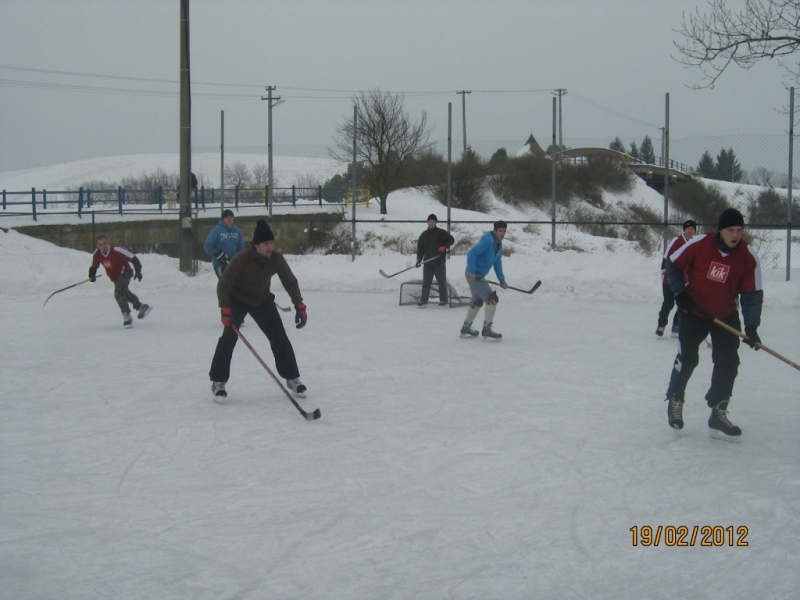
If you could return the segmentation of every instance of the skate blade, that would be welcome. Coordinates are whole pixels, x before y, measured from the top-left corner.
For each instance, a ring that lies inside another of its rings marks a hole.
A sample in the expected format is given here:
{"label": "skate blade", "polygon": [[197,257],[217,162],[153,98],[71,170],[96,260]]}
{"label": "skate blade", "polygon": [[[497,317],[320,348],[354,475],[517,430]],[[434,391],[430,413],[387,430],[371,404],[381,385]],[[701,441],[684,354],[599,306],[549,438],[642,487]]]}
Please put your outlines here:
{"label": "skate blade", "polygon": [[221,405],[226,398],[226,396],[213,396],[212,398],[214,402]]}
{"label": "skate blade", "polygon": [[731,436],[724,433],[718,430],[709,428],[709,434],[712,439],[717,439],[731,443],[741,443],[741,435],[737,436]]}

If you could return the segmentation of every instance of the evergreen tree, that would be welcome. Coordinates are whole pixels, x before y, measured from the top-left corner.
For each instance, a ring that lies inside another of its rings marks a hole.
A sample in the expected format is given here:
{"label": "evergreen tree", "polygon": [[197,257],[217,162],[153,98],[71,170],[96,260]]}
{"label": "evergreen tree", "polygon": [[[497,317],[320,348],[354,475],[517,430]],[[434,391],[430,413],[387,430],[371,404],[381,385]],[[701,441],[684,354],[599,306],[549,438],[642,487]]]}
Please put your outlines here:
{"label": "evergreen tree", "polygon": [[709,179],[716,179],[716,166],[714,160],[708,151],[706,150],[701,157],[699,164],[698,162],[697,171],[703,177]]}
{"label": "evergreen tree", "polygon": [[655,164],[655,155],[653,145],[651,140],[649,136],[645,136],[642,142],[640,150],[640,159],[647,164]]}
{"label": "evergreen tree", "polygon": [[730,148],[726,151],[723,147],[717,157],[716,166],[716,179],[726,181],[737,182],[741,181],[743,174],[740,163],[738,161],[732,148]]}
{"label": "evergreen tree", "polygon": [[639,149],[635,141],[631,143],[629,154],[632,157],[636,160],[638,160],[641,158]]}
{"label": "evergreen tree", "polygon": [[626,153],[625,145],[619,137],[615,137],[615,138],[609,145],[609,149],[623,153]]}

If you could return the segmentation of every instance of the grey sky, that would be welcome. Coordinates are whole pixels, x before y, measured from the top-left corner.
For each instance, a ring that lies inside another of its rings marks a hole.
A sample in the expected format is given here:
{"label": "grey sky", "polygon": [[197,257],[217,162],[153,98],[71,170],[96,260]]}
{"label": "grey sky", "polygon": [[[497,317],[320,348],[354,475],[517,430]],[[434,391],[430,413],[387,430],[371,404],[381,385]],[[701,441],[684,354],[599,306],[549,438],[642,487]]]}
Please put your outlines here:
{"label": "grey sky", "polygon": [[[787,118],[775,110],[788,104],[784,73],[775,62],[746,71],[731,68],[712,90],[690,90],[686,85],[701,82],[699,70],[687,70],[671,58],[682,12],[706,7],[704,0],[337,0],[192,0],[190,8],[193,148],[219,148],[221,110],[225,111],[225,146],[267,148],[267,103],[260,99],[269,84],[286,101],[274,109],[273,134],[276,151],[290,152],[293,145],[330,147],[337,125],[352,115],[352,93],[377,88],[405,94],[407,112],[416,117],[425,109],[436,141],[447,138],[447,102],[453,102],[454,148],[461,149],[461,89],[474,90],[467,98],[467,141],[498,141],[515,151],[531,132],[546,146],[552,130],[552,89],[565,88],[563,126],[567,145],[591,138],[606,145],[618,134],[627,142],[650,135],[658,148],[664,117],[664,94],[670,92],[671,137],[760,133],[781,135],[788,130]],[[2,0],[0,12],[0,171],[108,155],[178,151],[179,0]]]}

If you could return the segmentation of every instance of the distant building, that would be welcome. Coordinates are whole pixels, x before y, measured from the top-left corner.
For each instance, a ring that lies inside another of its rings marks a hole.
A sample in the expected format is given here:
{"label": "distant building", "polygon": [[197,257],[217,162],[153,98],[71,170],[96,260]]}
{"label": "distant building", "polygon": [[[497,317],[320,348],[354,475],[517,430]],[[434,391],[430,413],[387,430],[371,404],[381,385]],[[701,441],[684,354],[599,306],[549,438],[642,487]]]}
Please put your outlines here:
{"label": "distant building", "polygon": [[526,142],[526,146],[527,146],[530,153],[537,157],[546,157],[546,152],[539,144],[536,140],[532,133],[531,134]]}

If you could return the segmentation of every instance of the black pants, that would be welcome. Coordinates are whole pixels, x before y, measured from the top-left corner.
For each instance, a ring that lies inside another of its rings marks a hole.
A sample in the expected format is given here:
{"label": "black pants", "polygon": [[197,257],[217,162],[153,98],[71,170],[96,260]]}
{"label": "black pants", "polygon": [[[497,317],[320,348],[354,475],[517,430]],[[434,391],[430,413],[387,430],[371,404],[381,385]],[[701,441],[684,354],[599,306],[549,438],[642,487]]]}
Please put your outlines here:
{"label": "black pants", "polygon": [[[666,327],[669,320],[669,315],[675,303],[674,295],[669,285],[662,283],[663,302],[658,317],[658,327]],[[677,328],[680,316],[680,312],[678,309],[673,318],[673,329]]]}
{"label": "black pants", "polygon": [[439,304],[447,304],[449,300],[446,278],[446,265],[444,257],[423,265],[423,277],[420,303],[426,304],[429,299],[432,282],[435,275],[439,292]]}
{"label": "black pants", "polygon": [[[683,400],[688,382],[699,361],[699,346],[710,333],[712,342],[712,357],[713,365],[711,384],[705,398],[709,407],[714,407],[731,397],[739,363],[738,349],[740,344],[739,337],[708,320],[692,314],[683,314],[680,321],[679,332],[680,349],[674,363],[666,396],[674,396]],[[723,321],[737,330],[741,329],[738,313],[734,313]]]}
{"label": "black pants", "polygon": [[[293,348],[284,328],[273,297],[257,306],[250,306],[231,296],[232,322],[241,323],[246,314],[250,314],[253,320],[264,333],[269,340],[274,357],[278,374],[285,379],[293,379],[299,377],[299,372]],[[226,327],[218,341],[209,374],[210,380],[216,382],[228,382],[230,374],[230,364],[235,346],[238,340],[238,336],[232,328]]]}
{"label": "black pants", "polygon": [[123,315],[130,312],[129,301],[133,306],[134,310],[138,310],[141,306],[139,299],[134,293],[130,291],[129,286],[134,274],[132,271],[127,271],[120,274],[114,284],[115,288],[114,293],[114,297]]}

